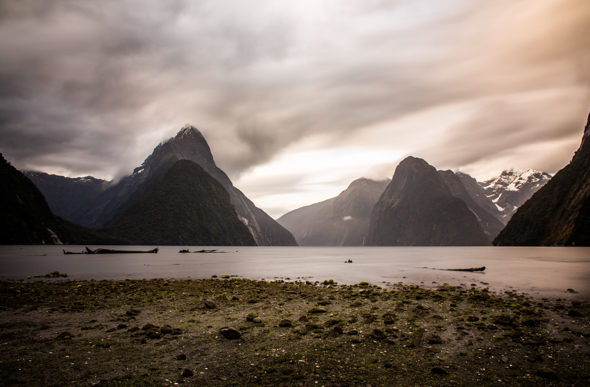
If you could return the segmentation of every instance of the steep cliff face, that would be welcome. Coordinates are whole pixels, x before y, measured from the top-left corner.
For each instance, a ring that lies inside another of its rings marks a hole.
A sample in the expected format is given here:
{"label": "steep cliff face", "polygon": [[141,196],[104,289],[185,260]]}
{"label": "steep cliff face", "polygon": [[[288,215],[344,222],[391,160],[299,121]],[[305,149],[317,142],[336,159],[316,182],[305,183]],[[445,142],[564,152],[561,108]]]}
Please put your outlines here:
{"label": "steep cliff face", "polygon": [[362,178],[351,183],[347,189],[334,198],[294,210],[282,216],[277,221],[291,232],[295,237],[299,245],[306,246],[360,246],[364,244],[366,239],[372,210],[379,197],[390,180],[378,181]]}
{"label": "steep cliff face", "polygon": [[505,228],[494,241],[494,244],[504,246],[538,246],[561,245],[590,246],[590,140],[590,115],[585,128],[582,143],[569,164],[561,170],[545,185],[517,210]]}
{"label": "steep cliff face", "polygon": [[505,223],[502,221],[503,215],[498,208],[494,203],[491,198],[488,197],[484,188],[480,185],[476,179],[469,175],[461,172],[457,172],[456,174],[460,179],[469,195],[480,207],[500,221],[501,221],[504,227]]}
{"label": "steep cliff face", "polygon": [[176,161],[170,168],[162,168],[137,191],[138,196],[122,207],[123,211],[112,226],[102,230],[107,233],[122,236],[138,244],[179,245],[207,245],[232,246],[255,245],[255,241],[245,224],[241,222],[226,190],[221,184],[194,162],[187,160]]}
{"label": "steep cliff face", "polygon": [[370,222],[368,244],[382,246],[450,246],[473,245],[489,245],[488,240],[476,217],[464,201],[456,197],[450,192],[439,173],[424,160],[412,157],[408,157],[399,164],[390,183],[383,193],[373,209]]}
{"label": "steep cliff face", "polygon": [[476,216],[479,223],[486,235],[490,244],[504,227],[503,223],[479,205],[468,192],[462,180],[458,175],[448,169],[447,171],[439,171],[439,173],[445,183],[448,190],[452,195],[464,201],[468,207],[473,213]]}
{"label": "steep cliff face", "polygon": [[129,242],[122,238],[109,236],[94,230],[90,230],[62,219],[53,214],[43,195],[33,182],[22,173],[17,170],[0,155],[0,200],[0,244],[84,244],[123,244]]}

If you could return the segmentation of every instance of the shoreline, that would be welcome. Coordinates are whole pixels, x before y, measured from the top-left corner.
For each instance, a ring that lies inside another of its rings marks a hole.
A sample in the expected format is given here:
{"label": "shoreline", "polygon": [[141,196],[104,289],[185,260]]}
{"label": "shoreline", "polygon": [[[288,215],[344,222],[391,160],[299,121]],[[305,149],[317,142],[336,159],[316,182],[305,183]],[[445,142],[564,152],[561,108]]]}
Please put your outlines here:
{"label": "shoreline", "polygon": [[[339,285],[333,282],[256,281],[232,277],[224,279],[187,280],[55,281],[0,281],[2,305],[0,312],[1,379],[5,385],[112,385],[123,386],[156,385],[324,385],[328,386],[405,385],[586,385],[590,382],[590,303],[559,298],[535,300],[529,295],[513,293],[493,294],[485,289],[442,286],[435,288],[394,284],[390,290],[373,284]],[[223,336],[234,334],[233,327],[240,337],[233,340]]]}

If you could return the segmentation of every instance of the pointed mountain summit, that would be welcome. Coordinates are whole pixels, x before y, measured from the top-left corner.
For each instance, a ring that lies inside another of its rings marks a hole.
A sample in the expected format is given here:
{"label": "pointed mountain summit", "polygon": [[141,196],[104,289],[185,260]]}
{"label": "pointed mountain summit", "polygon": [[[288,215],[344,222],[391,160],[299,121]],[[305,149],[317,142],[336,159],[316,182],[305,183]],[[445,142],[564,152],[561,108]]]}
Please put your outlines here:
{"label": "pointed mountain summit", "polygon": [[336,197],[294,210],[280,217],[277,221],[294,235],[299,245],[304,246],[360,246],[364,244],[367,235],[372,209],[390,180],[377,181],[362,178],[354,181]]}
{"label": "pointed mountain summit", "polygon": [[581,145],[568,165],[555,174],[555,176],[518,209],[505,228],[494,241],[494,244],[504,246],[548,246],[552,245],[581,246],[590,246],[590,140],[590,114],[585,128]]}
{"label": "pointed mountain summit", "polygon": [[378,246],[454,246],[489,245],[487,238],[475,215],[463,200],[453,195],[436,169],[420,158],[408,157],[399,164],[391,181],[377,202],[372,212],[368,236],[368,244]]}
{"label": "pointed mountain summit", "polygon": [[190,160],[200,165],[204,170],[221,183],[230,195],[231,202],[234,206],[240,218],[250,230],[257,244],[265,246],[297,246],[294,236],[263,211],[255,206],[240,190],[234,187],[228,176],[215,164],[211,151],[204,137],[199,130],[190,125],[186,125],[175,136],[157,146],[153,153],[145,160],[141,167],[135,170],[131,178],[140,181],[144,181],[155,173],[161,168],[176,160]]}

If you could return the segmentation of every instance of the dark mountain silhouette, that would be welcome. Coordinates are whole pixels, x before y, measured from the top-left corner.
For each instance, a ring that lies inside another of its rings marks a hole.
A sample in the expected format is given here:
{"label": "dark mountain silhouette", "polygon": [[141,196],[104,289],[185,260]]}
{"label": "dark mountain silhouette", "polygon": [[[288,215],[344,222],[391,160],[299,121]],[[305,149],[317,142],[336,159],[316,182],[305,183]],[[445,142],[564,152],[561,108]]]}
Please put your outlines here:
{"label": "dark mountain silhouette", "polygon": [[364,244],[367,235],[372,209],[390,180],[378,181],[362,178],[351,183],[347,189],[334,198],[294,210],[280,217],[277,221],[294,235],[299,245],[306,246],[360,246]]}
{"label": "dark mountain silhouette", "polygon": [[507,246],[547,246],[551,245],[582,246],[590,246],[590,115],[585,128],[582,143],[569,164],[561,170],[546,184],[518,209],[505,228],[494,241],[494,245]]}
{"label": "dark mountain silhouette", "polygon": [[69,221],[88,227],[86,214],[88,211],[88,203],[92,203],[99,195],[109,187],[112,183],[107,181],[95,178],[91,176],[71,178],[42,172],[28,171],[22,171],[39,189],[45,197],[53,213],[58,216]]}
{"label": "dark mountain silhouette", "polygon": [[2,183],[0,191],[0,244],[125,244],[130,242],[122,238],[109,236],[94,230],[90,230],[62,219],[52,213],[43,195],[34,183],[9,163],[0,154],[0,179]]}
{"label": "dark mountain silhouette", "polygon": [[376,204],[372,212],[368,237],[368,244],[379,246],[450,246],[473,245],[488,245],[487,237],[474,214],[463,200],[453,195],[436,169],[421,159],[408,157],[399,164],[391,181]]}
{"label": "dark mountain silhouette", "polygon": [[[158,174],[162,168],[168,168],[178,160],[190,160],[201,166],[204,170],[221,183],[230,195],[230,199],[243,223],[247,225],[257,245],[296,246],[295,238],[289,232],[263,211],[255,206],[241,191],[234,187],[232,183],[225,173],[216,166],[208,144],[201,133],[194,126],[187,125],[180,130],[175,137],[161,143],[156,147],[151,155],[147,157],[140,167],[136,168],[132,175],[124,177],[118,182],[109,186],[94,198],[88,201],[80,196],[80,201],[73,200],[73,205],[77,208],[76,219],[86,226],[96,228],[113,225],[122,213],[121,206],[130,204],[129,200],[140,186]],[[49,195],[51,202],[54,203],[53,195]],[[39,187],[48,192],[47,188]]]}
{"label": "dark mountain silhouette", "polygon": [[463,185],[470,196],[479,206],[487,212],[492,215],[497,219],[501,221],[504,227],[505,223],[502,221],[503,217],[502,214],[491,198],[486,195],[486,191],[484,189],[476,179],[469,175],[461,172],[457,172],[456,175],[460,178]]}
{"label": "dark mountain silhouette", "polygon": [[439,173],[443,179],[449,192],[454,196],[464,201],[468,207],[476,216],[479,223],[486,235],[490,244],[494,239],[504,227],[503,223],[479,205],[468,192],[463,182],[467,177],[472,178],[468,175],[463,179],[452,171],[448,170],[446,171],[439,171]]}
{"label": "dark mountain silhouette", "polygon": [[229,194],[221,184],[196,163],[189,160],[179,160],[167,168],[167,163],[162,163],[153,176],[137,189],[128,202],[122,205],[113,224],[103,229],[106,233],[122,236],[138,244],[163,245],[220,245],[224,246],[247,245],[255,245],[254,238],[244,223],[240,220],[234,207],[231,203]]}

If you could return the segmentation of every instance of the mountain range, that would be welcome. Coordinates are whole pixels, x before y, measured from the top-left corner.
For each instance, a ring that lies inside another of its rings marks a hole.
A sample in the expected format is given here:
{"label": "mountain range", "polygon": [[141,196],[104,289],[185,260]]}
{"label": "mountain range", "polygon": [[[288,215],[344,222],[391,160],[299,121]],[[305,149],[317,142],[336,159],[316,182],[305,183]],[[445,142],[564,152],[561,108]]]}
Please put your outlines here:
{"label": "mountain range", "polygon": [[[459,179],[451,172],[443,175],[422,159],[407,156],[398,166],[391,181],[373,208],[368,234],[368,244],[378,246],[453,246],[488,245],[489,241],[476,215],[461,198],[454,196],[461,190],[466,192]],[[445,180],[453,183],[453,188],[449,188],[449,184]],[[459,186],[454,186],[457,181]]]}
{"label": "mountain range", "polygon": [[[497,245],[590,245],[590,129],[587,123],[581,145],[569,164],[554,176],[534,170],[505,170],[497,177],[481,182],[462,172],[439,171],[420,158],[408,157],[399,164],[391,180],[378,181],[362,178],[354,181],[337,197],[291,211],[275,221],[251,202],[216,165],[207,143],[201,133],[190,125],[183,127],[176,136],[159,144],[135,172],[115,183],[89,177],[71,178],[28,171],[23,175],[2,158],[3,179],[11,183],[1,189],[4,203],[10,203],[3,211],[3,243],[59,243],[65,238],[67,243],[98,241],[111,244],[122,243],[198,245],[287,245],[332,246],[388,245],[411,246],[489,245],[492,240]],[[85,228],[68,220],[95,228]]]}
{"label": "mountain range", "polygon": [[[362,178],[351,183],[349,187],[336,197],[291,211],[276,220],[294,235],[299,245],[306,246],[359,246],[371,243],[381,243],[382,235],[378,238],[380,242],[374,241],[369,234],[369,226],[373,209],[392,180],[378,181]],[[523,203],[519,202],[525,200],[546,183],[550,177],[547,173],[530,170],[519,172],[512,170],[503,171],[501,175],[482,183],[465,173],[447,170],[437,172],[442,182],[435,184],[439,192],[445,191],[452,196],[464,202],[469,210],[475,217],[487,239],[484,243],[479,236],[463,244],[490,244],[504,227],[511,214],[507,212],[508,208],[515,209]],[[430,178],[433,182],[439,180],[432,172],[432,168],[421,168],[415,167],[409,172],[415,180],[424,182]],[[405,224],[420,216],[427,208],[416,208],[403,219],[398,216],[388,221]],[[411,195],[431,200],[436,190],[423,186]],[[415,240],[403,239],[407,244],[422,243],[431,243],[417,237]],[[427,163],[411,157],[405,160],[409,163]],[[448,240],[444,241],[440,240],[437,244],[458,243]],[[504,212],[496,203],[501,197]],[[506,184],[510,176],[510,183]]]}

